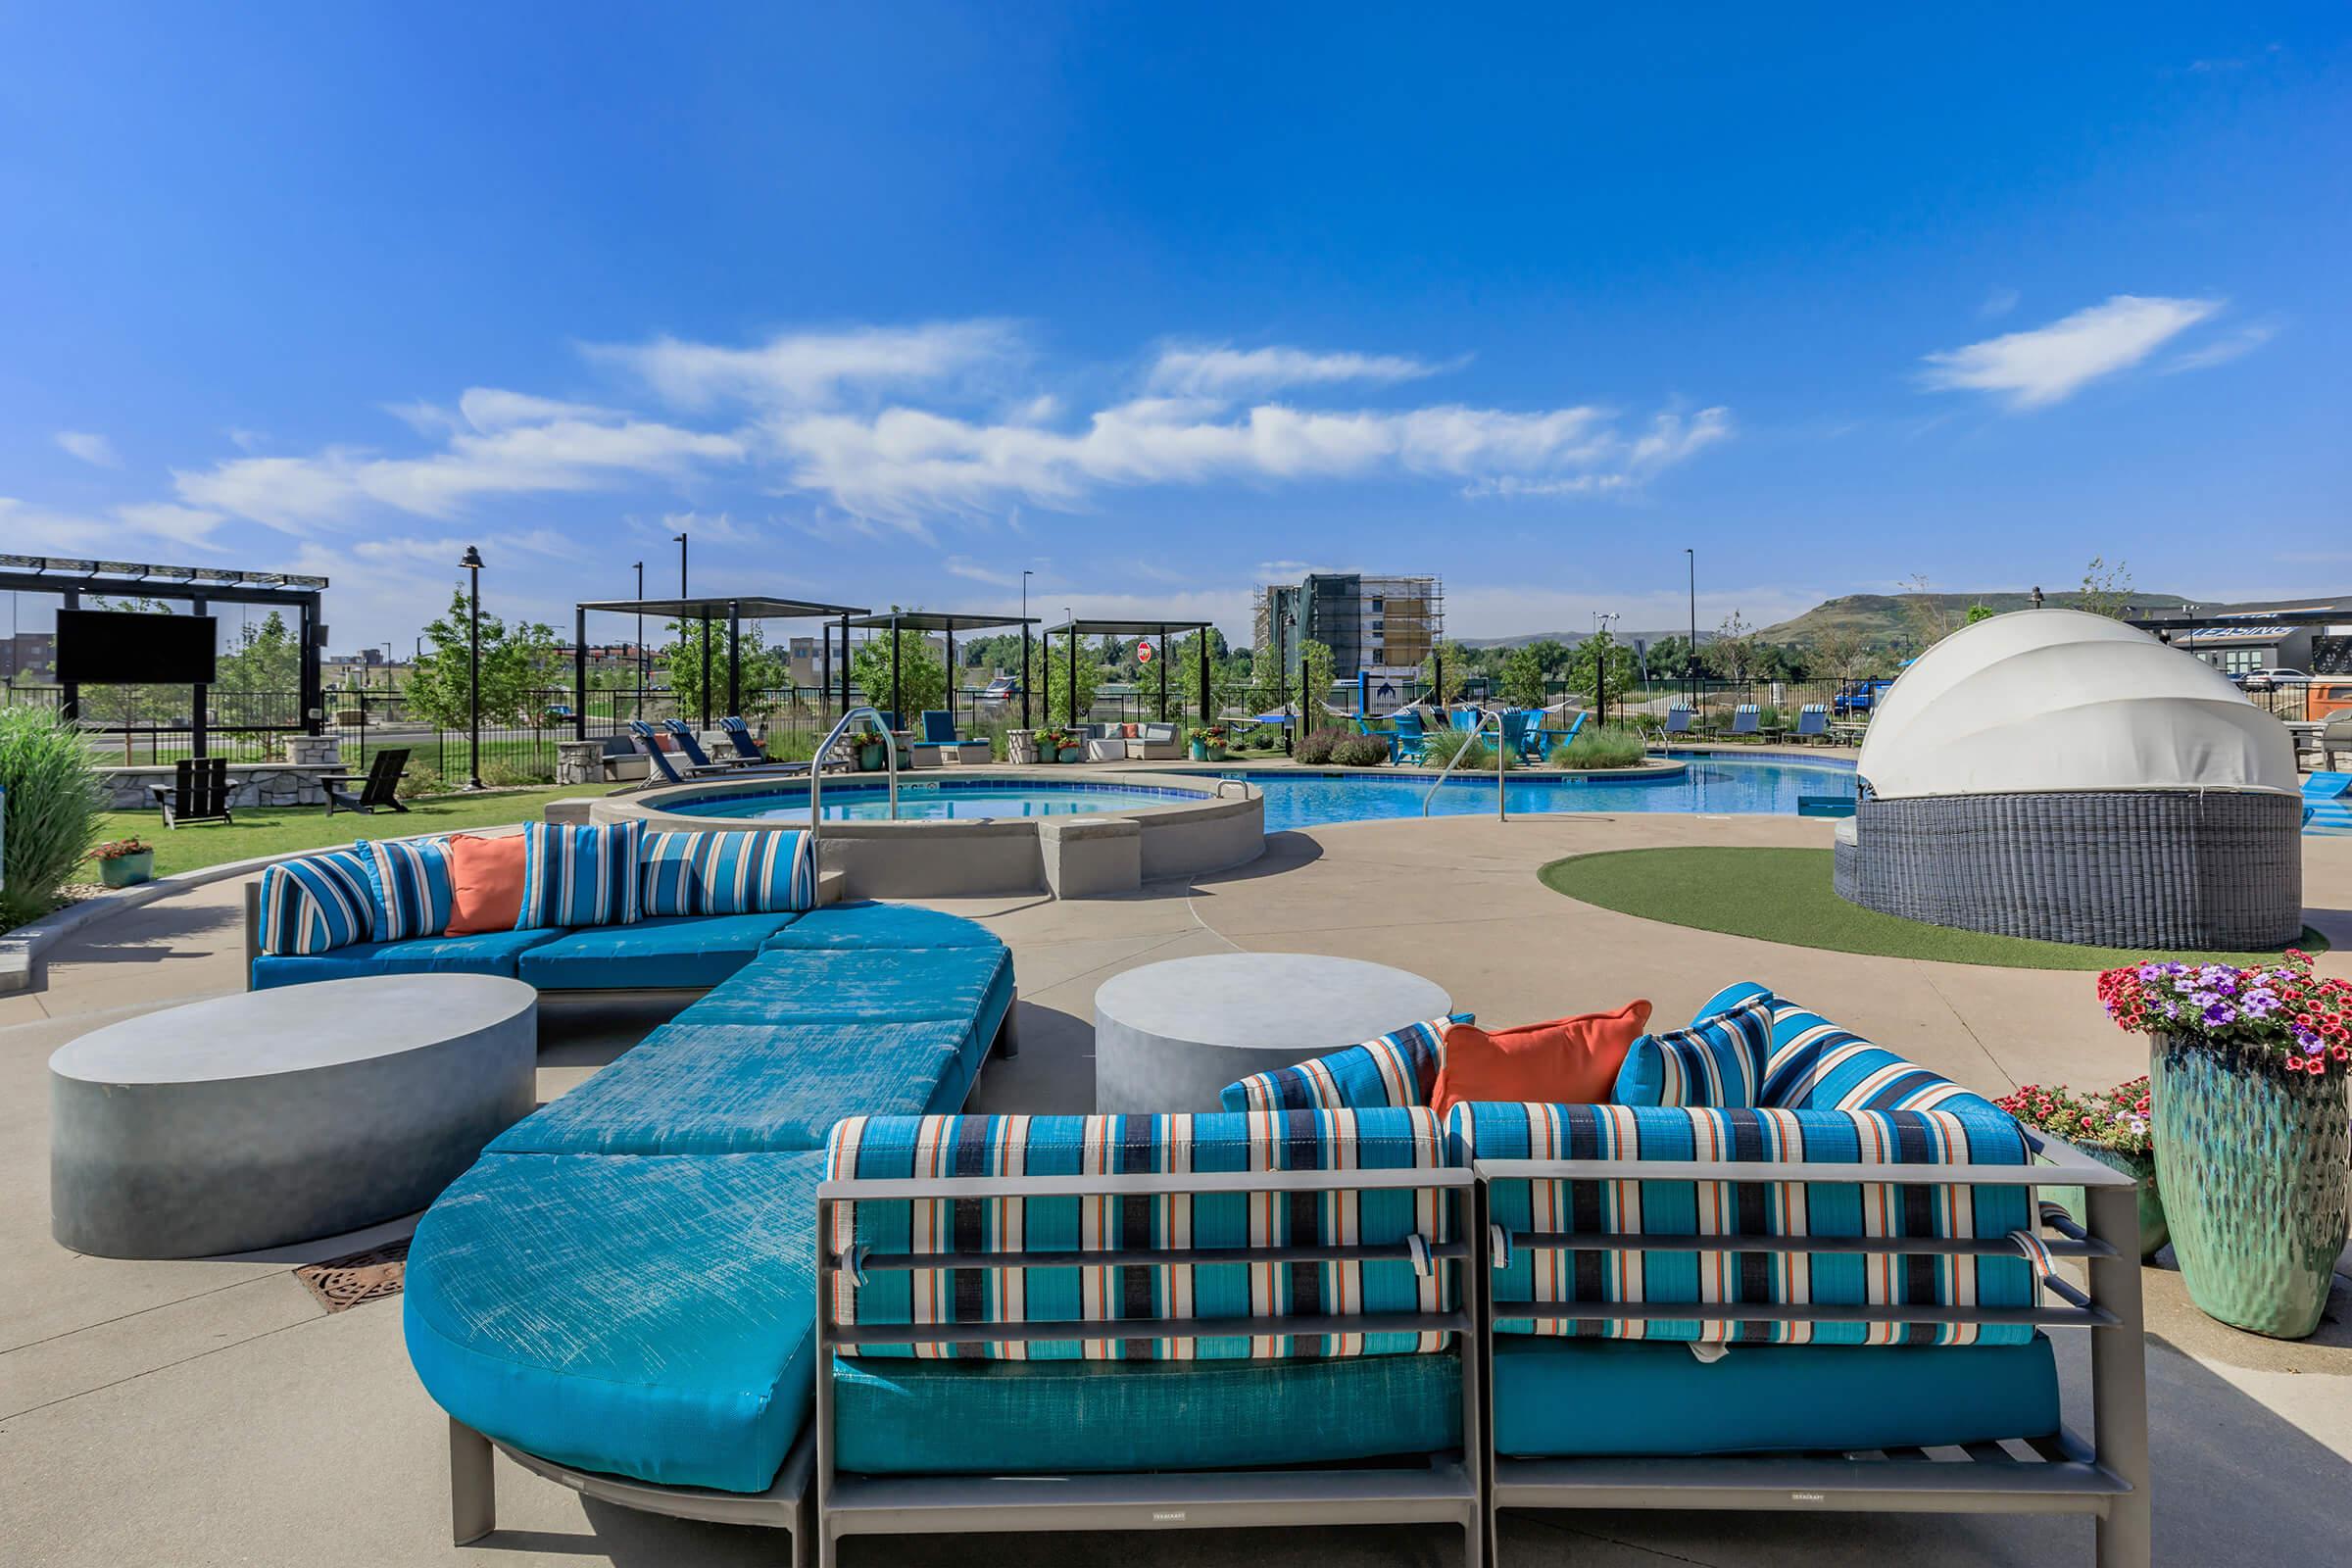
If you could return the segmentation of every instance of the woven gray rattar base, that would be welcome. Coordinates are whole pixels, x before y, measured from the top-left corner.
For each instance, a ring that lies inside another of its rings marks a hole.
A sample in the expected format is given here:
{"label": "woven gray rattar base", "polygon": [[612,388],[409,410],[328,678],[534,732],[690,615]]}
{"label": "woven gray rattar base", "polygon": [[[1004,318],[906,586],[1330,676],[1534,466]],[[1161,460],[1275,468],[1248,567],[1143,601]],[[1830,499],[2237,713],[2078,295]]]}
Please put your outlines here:
{"label": "woven gray rattar base", "polygon": [[1840,845],[1835,859],[1836,890],[1845,900],[1883,912],[1947,926],[2058,942],[2150,949],[2240,950],[2275,947],[2294,940],[2302,931],[2301,803],[2296,797],[2269,792],[2150,790],[1923,797],[1859,802],[1852,847]]}

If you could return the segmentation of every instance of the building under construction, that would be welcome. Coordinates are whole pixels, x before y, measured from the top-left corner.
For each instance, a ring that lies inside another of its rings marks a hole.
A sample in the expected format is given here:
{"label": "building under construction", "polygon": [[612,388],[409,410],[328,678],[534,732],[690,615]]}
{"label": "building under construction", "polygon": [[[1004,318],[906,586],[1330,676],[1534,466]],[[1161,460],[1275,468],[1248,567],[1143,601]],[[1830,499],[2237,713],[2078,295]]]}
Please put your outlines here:
{"label": "building under construction", "polygon": [[1352,683],[1360,672],[1380,681],[1398,684],[1412,680],[1443,632],[1443,587],[1439,576],[1311,574],[1296,585],[1266,585],[1255,596],[1254,649],[1280,648],[1286,679],[1298,677],[1302,644],[1312,640],[1331,650],[1334,680]]}

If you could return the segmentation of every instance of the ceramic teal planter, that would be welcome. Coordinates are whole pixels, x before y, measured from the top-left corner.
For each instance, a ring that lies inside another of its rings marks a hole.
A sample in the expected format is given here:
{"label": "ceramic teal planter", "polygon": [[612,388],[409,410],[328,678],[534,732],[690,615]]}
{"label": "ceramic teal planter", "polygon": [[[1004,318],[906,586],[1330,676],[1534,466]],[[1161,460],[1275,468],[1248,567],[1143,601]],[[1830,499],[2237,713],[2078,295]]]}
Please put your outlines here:
{"label": "ceramic teal planter", "polygon": [[[2077,1144],[2082,1152],[2136,1179],[2136,1188],[2141,1259],[2151,1259],[2170,1240],[2165,1208],[2157,1182],[2154,1155],[2128,1153]],[[2088,1226],[2085,1190],[2079,1186],[2054,1186],[2037,1189],[2042,1200],[2059,1204],[2079,1225]]]}
{"label": "ceramic teal planter", "polygon": [[2177,1260],[2193,1302],[2208,1315],[2232,1326],[2279,1339],[2302,1339],[2316,1330],[2326,1303],[2333,1265],[2346,1240],[2348,1207],[2352,1207],[2352,1136],[2344,1074],[2287,1074],[2264,1054],[2169,1036],[2152,1038],[2150,1074],[2157,1173]]}

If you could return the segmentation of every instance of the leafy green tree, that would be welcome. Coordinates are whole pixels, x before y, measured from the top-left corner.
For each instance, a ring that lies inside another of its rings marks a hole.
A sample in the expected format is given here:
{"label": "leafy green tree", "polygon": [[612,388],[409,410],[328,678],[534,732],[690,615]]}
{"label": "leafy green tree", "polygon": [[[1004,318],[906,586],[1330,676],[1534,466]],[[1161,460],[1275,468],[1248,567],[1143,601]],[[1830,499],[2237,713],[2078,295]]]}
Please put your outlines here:
{"label": "leafy green tree", "polygon": [[[543,623],[518,623],[511,627],[500,617],[485,611],[481,617],[481,716],[485,725],[514,727],[536,722],[543,713],[551,692],[568,687],[568,665],[550,626]],[[404,693],[412,713],[445,730],[466,727],[469,714],[468,609],[466,592],[454,589],[450,611],[424,627],[425,650],[418,659]]]}
{"label": "leafy green tree", "polygon": [[1742,684],[1754,678],[1757,656],[1754,629],[1736,609],[1722,622],[1713,641],[1706,646],[1703,655],[1706,663],[1719,678],[1734,684]]}
{"label": "leafy green tree", "polygon": [[853,649],[852,677],[867,703],[888,712],[894,705],[892,642],[896,638],[898,670],[895,702],[902,726],[911,727],[920,711],[944,708],[947,691],[947,670],[922,632],[906,628],[885,632]]}
{"label": "leafy green tree", "polygon": [[1964,625],[1972,625],[1993,617],[1997,612],[1988,606],[1979,603],[1970,607],[1964,620]]}
{"label": "leafy green tree", "polygon": [[1573,662],[1570,650],[1556,640],[1541,639],[1506,650],[1497,671],[1496,690],[1502,701],[1512,707],[1530,709],[1544,707],[1554,672]]}
{"label": "leafy green tree", "polygon": [[[728,633],[726,622],[696,619],[664,623],[669,640],[655,656],[681,715],[702,713],[705,706],[702,686],[705,640],[709,642],[711,690],[709,710],[717,717],[726,707]],[[792,686],[789,660],[783,651],[768,647],[758,624],[742,624],[734,644],[739,658],[738,691],[745,707],[760,709],[766,705],[754,700],[760,694]]]}
{"label": "leafy green tree", "polygon": [[2076,608],[2112,618],[2123,618],[2129,607],[2128,601],[2132,591],[2132,579],[2127,564],[2121,560],[2110,568],[2100,557],[2094,557],[2087,564]]}
{"label": "leafy green tree", "polygon": [[1873,658],[1869,643],[1859,632],[1850,630],[1834,630],[1816,637],[1811,646],[1811,656],[1816,663],[1840,681],[1851,681],[1862,677],[1872,664]]}
{"label": "leafy green tree", "polygon": [[[1156,650],[1156,657],[1167,662],[1172,714],[1198,715],[1200,706],[1200,632],[1175,639],[1169,647]],[[1242,701],[1249,685],[1250,671],[1249,661],[1231,656],[1222,633],[1213,627],[1207,629],[1209,655],[1208,667],[1210,712],[1221,712],[1226,706]],[[1144,671],[1140,691],[1147,701],[1156,696],[1158,674],[1156,668]]]}
{"label": "leafy green tree", "polygon": [[301,681],[299,638],[278,611],[271,610],[259,623],[247,621],[240,628],[235,646],[218,658],[214,693],[296,693]]}
{"label": "leafy green tree", "polygon": [[1329,701],[1334,677],[1334,660],[1330,646],[1308,637],[1300,643],[1299,710],[1306,719],[1317,719],[1323,712],[1323,705]]}
{"label": "leafy green tree", "polygon": [[1081,644],[1075,665],[1077,691],[1074,715],[1070,690],[1072,667],[1065,643],[1057,640],[1050,653],[1042,654],[1038,662],[1039,695],[1044,699],[1041,716],[1046,723],[1076,724],[1089,722],[1095,696],[1102,682],[1103,671],[1099,659]]}
{"label": "leafy green tree", "polygon": [[[1474,666],[1470,652],[1457,642],[1441,641],[1433,646],[1432,654],[1421,666],[1421,679],[1424,692],[1430,700],[1442,705],[1452,703],[1461,696]],[[1439,679],[1442,667],[1443,682]]]}
{"label": "leafy green tree", "polygon": [[[1621,701],[1638,677],[1638,666],[1631,648],[1618,642],[1604,629],[1579,643],[1571,659],[1569,673],[1569,687],[1589,704],[1596,704],[1604,696]],[[1604,670],[1606,677],[1606,693],[1601,692],[1599,674]]]}
{"label": "leafy green tree", "polygon": [[1667,683],[1680,681],[1688,677],[1690,655],[1690,644],[1688,638],[1679,634],[1670,634],[1649,644],[1646,653],[1646,663],[1650,679],[1654,682]]}

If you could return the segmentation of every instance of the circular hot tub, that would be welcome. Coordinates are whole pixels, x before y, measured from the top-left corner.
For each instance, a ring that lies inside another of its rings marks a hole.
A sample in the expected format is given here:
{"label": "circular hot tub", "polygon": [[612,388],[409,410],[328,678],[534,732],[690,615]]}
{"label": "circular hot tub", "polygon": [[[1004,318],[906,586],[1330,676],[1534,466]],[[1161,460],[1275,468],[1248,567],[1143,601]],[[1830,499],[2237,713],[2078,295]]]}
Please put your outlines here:
{"label": "circular hot tub", "polygon": [[[821,782],[817,847],[819,873],[842,873],[844,897],[937,898],[1049,890],[1063,898],[1123,891],[1146,881],[1196,875],[1245,863],[1263,852],[1263,798],[1246,781],[1171,774],[1125,773],[1074,778],[1050,770],[992,769],[966,776],[900,775],[894,815],[888,779],[872,774],[827,775]],[[769,776],[699,782],[596,801],[593,820],[640,819],[650,831],[809,828],[809,781]]]}

